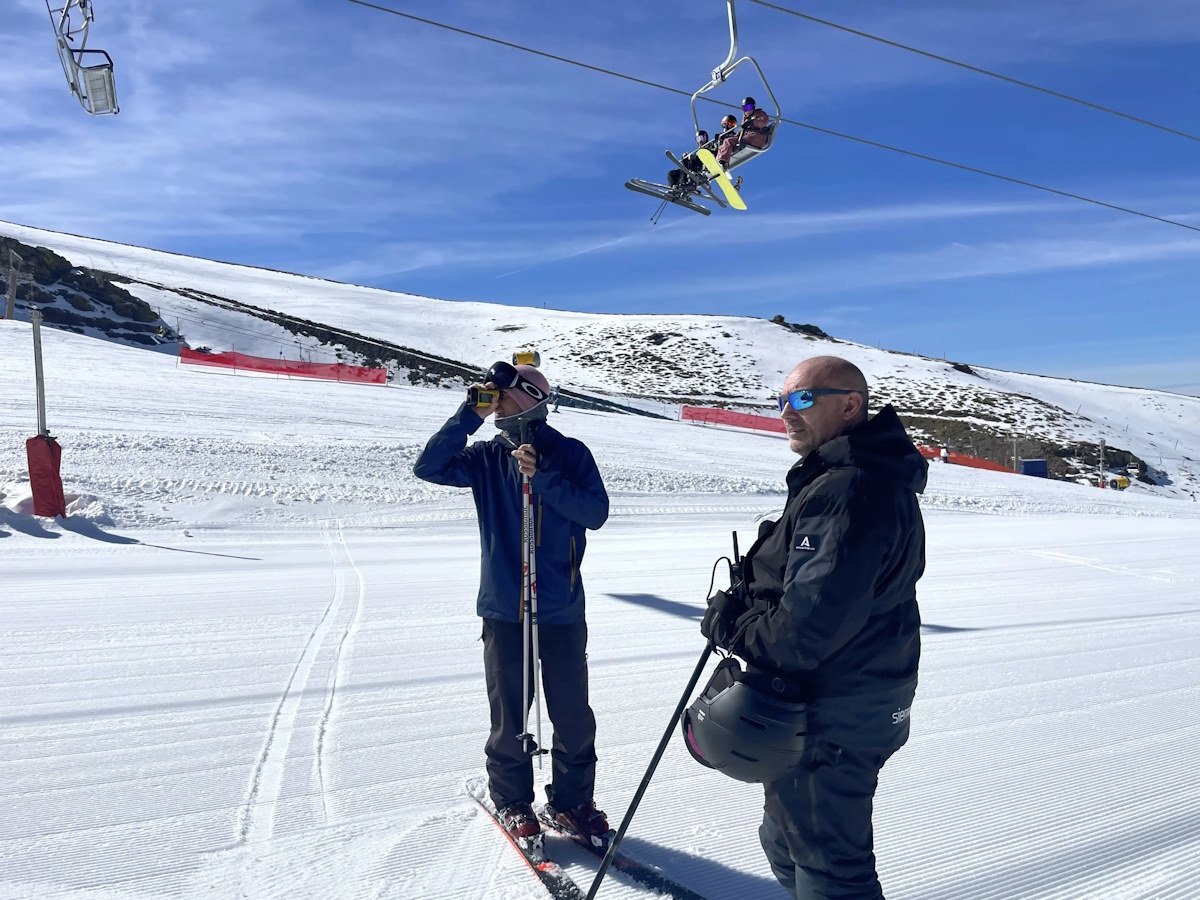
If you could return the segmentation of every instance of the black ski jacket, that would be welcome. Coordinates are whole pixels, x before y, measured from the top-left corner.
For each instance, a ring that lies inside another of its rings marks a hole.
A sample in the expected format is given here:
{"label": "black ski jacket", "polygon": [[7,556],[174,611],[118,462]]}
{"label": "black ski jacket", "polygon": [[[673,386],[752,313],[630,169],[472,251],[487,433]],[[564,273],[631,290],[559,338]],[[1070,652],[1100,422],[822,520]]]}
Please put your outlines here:
{"label": "black ski jacket", "polygon": [[732,650],[749,663],[749,676],[774,685],[775,692],[809,702],[809,732],[849,747],[898,747],[907,740],[911,702],[915,694],[920,647],[920,618],[914,588],[924,569],[924,527],[916,495],[925,489],[928,464],[911,442],[891,405],[851,432],[827,442],[792,467],[787,476],[788,500],[780,521],[766,522],[744,562],[747,610],[738,620]]}

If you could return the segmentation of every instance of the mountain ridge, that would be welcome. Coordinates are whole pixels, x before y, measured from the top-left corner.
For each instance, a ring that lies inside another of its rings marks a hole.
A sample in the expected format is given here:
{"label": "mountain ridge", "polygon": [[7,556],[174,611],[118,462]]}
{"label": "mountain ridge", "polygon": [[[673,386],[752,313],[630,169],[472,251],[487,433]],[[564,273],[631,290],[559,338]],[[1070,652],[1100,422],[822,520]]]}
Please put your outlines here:
{"label": "mountain ridge", "polygon": [[[526,346],[538,349],[550,378],[570,394],[674,417],[683,404],[719,406],[775,416],[774,394],[795,361],[821,352],[841,355],[860,365],[872,386],[873,408],[891,402],[918,440],[1013,466],[1021,458],[1045,458],[1055,478],[1095,478],[1101,469],[1100,440],[1105,441],[1104,467],[1136,470],[1144,485],[1187,496],[1198,488],[1200,399],[1175,393],[1002,370],[859,344],[829,335],[814,325],[793,325],[781,314],[771,319],[728,315],[594,314],[439,299],[329,281],[312,276],[203,259],[0,222],[0,233],[29,246],[42,246],[121,289],[155,314],[160,331],[157,349],[170,352],[181,344],[293,358],[387,365],[406,381],[460,389],[494,360]],[[1106,398],[1119,397],[1124,410],[1130,391],[1153,414],[1121,423],[1105,408]],[[1181,421],[1194,423],[1179,435],[1161,432]]]}

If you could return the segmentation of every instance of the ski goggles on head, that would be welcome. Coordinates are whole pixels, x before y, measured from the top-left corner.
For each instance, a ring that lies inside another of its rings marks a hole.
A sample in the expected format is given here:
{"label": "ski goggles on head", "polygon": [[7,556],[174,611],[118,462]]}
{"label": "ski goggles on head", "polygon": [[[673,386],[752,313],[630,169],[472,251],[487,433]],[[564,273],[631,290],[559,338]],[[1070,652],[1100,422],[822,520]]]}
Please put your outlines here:
{"label": "ski goggles on head", "polygon": [[508,395],[517,397],[519,406],[524,410],[547,399],[549,395],[545,389],[521,374],[517,368],[508,362],[498,361],[492,365],[486,374],[485,381],[490,382]]}
{"label": "ski goggles on head", "polygon": [[492,365],[487,372],[484,380],[491,383],[501,389],[509,389],[515,387],[522,378],[514,365],[503,361],[498,361]]}
{"label": "ski goggles on head", "polygon": [[755,104],[750,103],[748,104],[743,104],[742,108],[744,112],[750,112],[755,110],[756,108]]}
{"label": "ski goggles on head", "polygon": [[783,412],[789,404],[793,410],[799,411],[812,407],[818,397],[825,395],[860,393],[859,391],[848,389],[812,388],[794,391],[778,396],[779,411]]}

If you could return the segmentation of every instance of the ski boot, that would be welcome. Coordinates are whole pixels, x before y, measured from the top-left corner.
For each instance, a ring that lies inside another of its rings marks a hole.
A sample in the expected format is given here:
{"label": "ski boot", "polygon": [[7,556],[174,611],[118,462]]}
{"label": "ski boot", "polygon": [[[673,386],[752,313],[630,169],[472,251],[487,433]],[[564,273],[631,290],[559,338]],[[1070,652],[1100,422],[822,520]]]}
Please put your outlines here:
{"label": "ski boot", "polygon": [[536,857],[540,857],[543,845],[543,838],[541,824],[529,803],[517,803],[497,811],[497,819],[508,834],[524,851]]}
{"label": "ski boot", "polygon": [[558,810],[551,803],[547,803],[544,810],[545,816],[566,831],[598,848],[606,847],[613,835],[604,812],[598,809],[593,801],[589,801],[566,810]]}

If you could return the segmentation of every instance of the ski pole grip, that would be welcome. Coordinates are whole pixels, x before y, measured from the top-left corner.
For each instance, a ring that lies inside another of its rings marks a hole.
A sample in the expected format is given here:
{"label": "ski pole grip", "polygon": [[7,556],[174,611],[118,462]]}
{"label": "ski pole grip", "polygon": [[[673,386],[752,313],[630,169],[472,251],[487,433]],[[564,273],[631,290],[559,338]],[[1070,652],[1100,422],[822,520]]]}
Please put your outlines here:
{"label": "ski pole grip", "polygon": [[733,561],[730,567],[730,587],[731,593],[744,600],[743,573],[743,565],[739,550],[737,533],[735,529],[732,534],[733,548]]}

